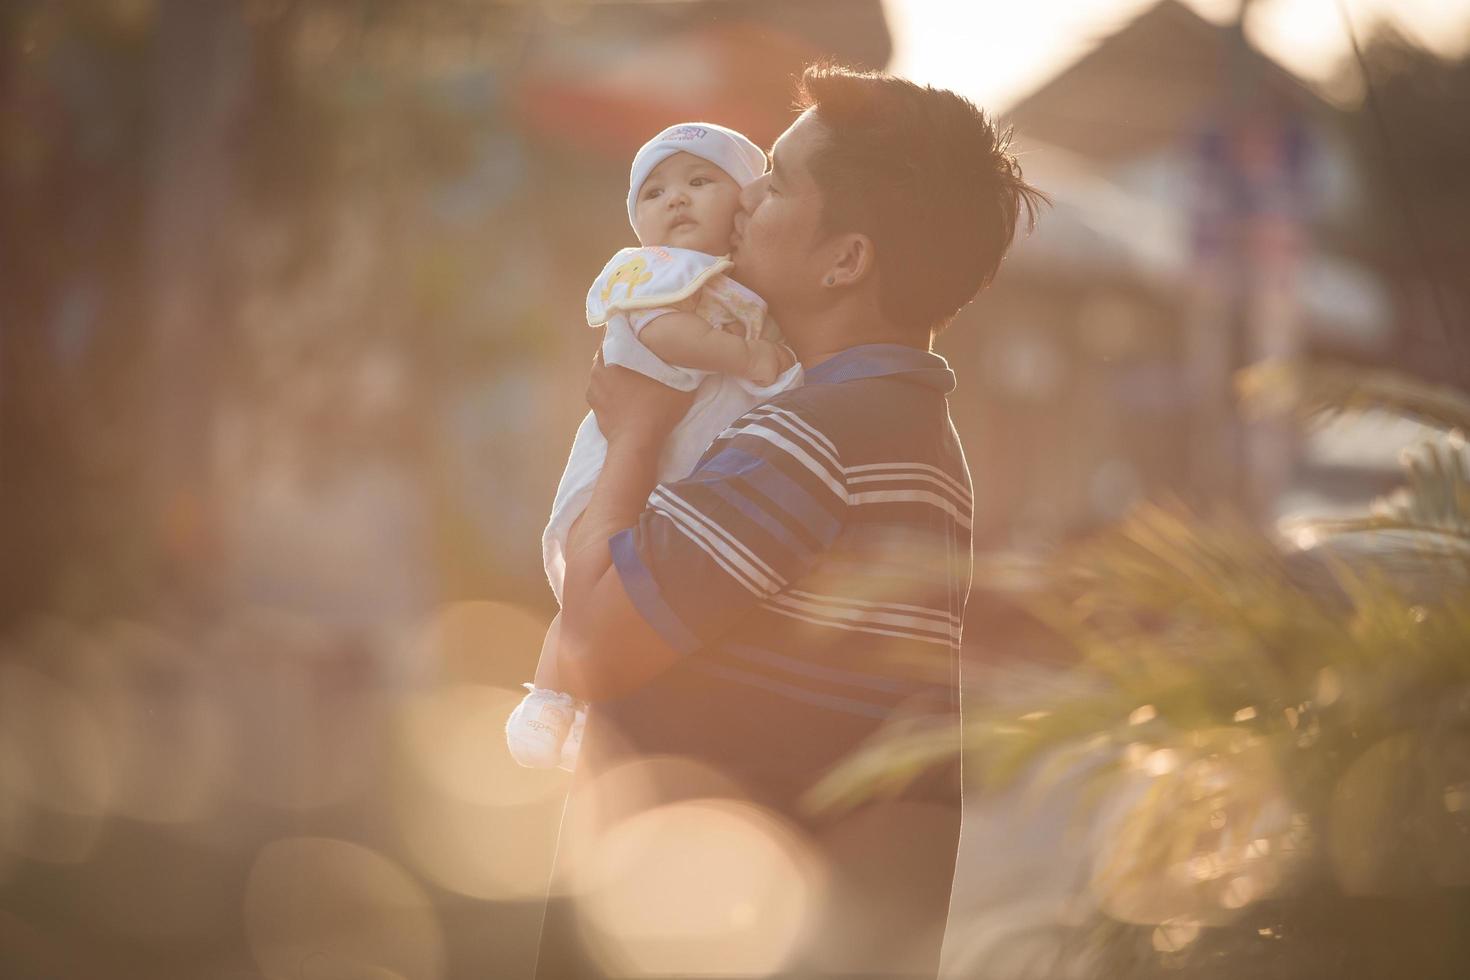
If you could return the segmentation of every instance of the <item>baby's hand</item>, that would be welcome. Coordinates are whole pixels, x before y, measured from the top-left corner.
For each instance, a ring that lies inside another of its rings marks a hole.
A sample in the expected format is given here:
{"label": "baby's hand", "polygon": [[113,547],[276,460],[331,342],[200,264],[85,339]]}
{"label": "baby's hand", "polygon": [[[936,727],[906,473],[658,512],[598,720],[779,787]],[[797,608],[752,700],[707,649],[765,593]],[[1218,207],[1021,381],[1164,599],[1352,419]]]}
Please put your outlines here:
{"label": "baby's hand", "polygon": [[772,383],[794,364],[794,356],[790,350],[784,346],[765,339],[748,340],[749,352],[745,376],[754,383],[764,386]]}

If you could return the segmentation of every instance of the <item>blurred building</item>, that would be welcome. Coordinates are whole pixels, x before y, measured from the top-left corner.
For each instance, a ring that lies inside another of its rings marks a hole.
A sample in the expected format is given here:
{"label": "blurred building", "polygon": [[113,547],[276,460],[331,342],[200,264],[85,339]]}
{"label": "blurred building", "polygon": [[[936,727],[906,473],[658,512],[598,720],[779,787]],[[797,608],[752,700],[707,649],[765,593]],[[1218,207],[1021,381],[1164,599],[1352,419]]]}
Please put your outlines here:
{"label": "blurred building", "polygon": [[1393,344],[1396,326],[1394,303],[1365,229],[1365,182],[1352,150],[1344,114],[1250,45],[1237,24],[1216,25],[1175,0],[1162,0],[1009,110],[1026,176],[1054,198],[1034,235],[1019,242],[996,283],[941,340],[941,347],[975,383],[961,386],[954,407],[977,480],[977,541],[994,548],[1060,539],[1115,519],[1138,499],[1177,495],[1196,502],[1226,499],[1261,517],[1271,516],[1283,492],[1300,479],[1298,437],[1282,426],[1242,423],[1236,413],[1231,378],[1235,370],[1262,357],[1337,356],[1372,360]]}
{"label": "blurred building", "polygon": [[789,124],[793,79],[807,63],[826,57],[869,68],[883,68],[891,56],[891,42],[880,0],[706,0],[692,3],[595,3],[575,7],[575,16],[542,23],[519,68],[519,120],[527,133],[552,144],[623,165],[649,136],[672,123],[692,119],[709,119],[740,130],[766,146]]}

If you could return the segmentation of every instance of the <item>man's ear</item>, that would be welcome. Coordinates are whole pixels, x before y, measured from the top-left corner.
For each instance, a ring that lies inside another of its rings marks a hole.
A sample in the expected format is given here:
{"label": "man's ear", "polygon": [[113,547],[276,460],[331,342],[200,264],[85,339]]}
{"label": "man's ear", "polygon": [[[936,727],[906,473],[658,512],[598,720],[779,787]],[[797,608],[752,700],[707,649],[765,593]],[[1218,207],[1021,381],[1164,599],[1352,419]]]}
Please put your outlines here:
{"label": "man's ear", "polygon": [[853,232],[837,236],[833,244],[835,256],[823,280],[823,284],[830,287],[858,285],[876,272],[876,256],[874,246],[870,238],[864,234]]}

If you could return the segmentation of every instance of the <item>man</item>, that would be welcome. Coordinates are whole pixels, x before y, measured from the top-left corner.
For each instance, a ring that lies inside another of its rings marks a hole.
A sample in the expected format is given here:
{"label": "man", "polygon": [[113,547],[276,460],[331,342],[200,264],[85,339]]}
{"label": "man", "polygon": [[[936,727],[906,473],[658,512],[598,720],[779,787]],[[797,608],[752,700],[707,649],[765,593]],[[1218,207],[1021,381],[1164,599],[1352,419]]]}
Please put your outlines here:
{"label": "man", "polygon": [[[717,791],[665,785],[665,798],[730,794],[774,816],[821,864],[804,929],[781,955],[790,976],[934,976],[947,908],[959,825],[959,784],[954,768],[915,779],[896,796],[833,814],[803,804],[813,783],[860,747],[899,731],[931,729],[957,741],[960,629],[970,578],[971,479],[946,408],[954,374],[930,348],[934,337],[996,273],[1023,210],[1031,219],[1042,195],[1026,184],[1002,134],[966,99],[885,75],[817,65],[803,73],[800,116],[773,145],[771,172],[745,189],[732,246],[735,277],[764,297],[805,370],[805,385],[751,411],[719,436],[688,479],[655,488],[653,472],[664,438],[687,406],[687,397],[626,371],[595,364],[587,395],[610,446],[605,469],[568,547],[559,667],[571,693],[592,702],[578,788],[629,759],[676,755],[726,779]],[[581,950],[590,927],[566,901],[549,906],[538,970],[543,977],[600,975]],[[614,956],[602,968],[614,973],[627,963]],[[577,825],[576,793],[565,826]],[[743,903],[730,921],[756,914]]]}

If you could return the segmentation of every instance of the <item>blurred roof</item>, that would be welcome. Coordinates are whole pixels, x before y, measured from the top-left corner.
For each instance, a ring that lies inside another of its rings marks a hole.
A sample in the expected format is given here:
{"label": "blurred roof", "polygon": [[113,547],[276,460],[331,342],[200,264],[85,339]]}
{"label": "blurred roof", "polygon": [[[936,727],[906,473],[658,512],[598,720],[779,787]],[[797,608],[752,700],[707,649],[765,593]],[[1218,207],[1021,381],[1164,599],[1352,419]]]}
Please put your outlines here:
{"label": "blurred roof", "polygon": [[1188,215],[1165,202],[1151,199],[1110,179],[1078,153],[1028,139],[1023,157],[1026,179],[1045,190],[1053,203],[1033,234],[1018,238],[1008,261],[1012,269],[1032,270],[1050,277],[1062,272],[1079,277],[1112,276],[1163,288],[1174,288],[1190,270]]}
{"label": "blurred roof", "polygon": [[655,131],[680,120],[704,119],[737,128],[766,146],[790,123],[794,79],[805,64],[823,57],[865,68],[882,68],[891,56],[892,42],[880,0],[644,0],[637,2],[598,2],[585,6],[575,21],[539,24],[519,77],[518,109],[527,132],[575,150],[624,160]]}
{"label": "blurred roof", "polygon": [[1230,98],[1265,100],[1311,113],[1336,111],[1288,71],[1250,45],[1236,24],[1217,25],[1176,0],[1162,0],[1111,36],[1102,39],[1081,58],[1014,106],[1007,115],[1019,133],[1093,159],[1110,160],[1140,155],[1160,145],[1177,142],[1181,133],[1191,132],[1206,115]]}
{"label": "blurred roof", "polygon": [[[1127,281],[1165,292],[1187,287],[1198,271],[1192,240],[1193,221],[1189,211],[1116,182],[1081,154],[1028,139],[1024,162],[1026,178],[1046,190],[1053,203],[1033,234],[1019,239],[1007,260],[1009,269],[1057,283],[1059,277]],[[1291,281],[1292,293],[1314,336],[1352,349],[1372,349],[1386,341],[1393,315],[1391,298],[1377,272],[1363,264],[1308,243],[1296,257],[1297,269]]]}

